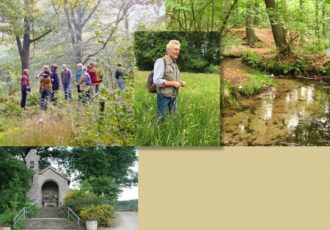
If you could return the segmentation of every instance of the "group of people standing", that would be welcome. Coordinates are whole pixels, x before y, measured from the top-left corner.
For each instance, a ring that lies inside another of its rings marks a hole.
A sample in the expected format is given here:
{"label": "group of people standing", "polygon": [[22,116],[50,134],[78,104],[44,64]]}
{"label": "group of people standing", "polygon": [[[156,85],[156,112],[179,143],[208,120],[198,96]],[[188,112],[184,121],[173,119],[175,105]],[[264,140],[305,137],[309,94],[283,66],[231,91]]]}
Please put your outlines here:
{"label": "group of people standing", "polygon": [[[64,100],[71,100],[72,98],[71,84],[73,76],[72,75],[72,71],[64,63],[62,66],[62,70],[59,77],[56,64],[52,64],[50,69],[48,65],[44,65],[43,70],[36,78],[40,81],[40,106],[41,110],[47,110],[47,103],[48,97],[55,106],[57,102],[57,95],[60,89],[60,81],[62,84],[64,95]],[[83,66],[81,63],[77,64],[77,69],[75,78],[75,82],[77,86],[77,91],[79,100],[85,103],[90,99],[92,94],[99,94],[99,86],[102,81],[102,79],[99,71],[93,63],[91,63],[87,66]],[[29,80],[29,69],[24,69],[22,73],[21,80],[21,90],[22,94],[21,103],[21,108],[25,109],[27,97],[28,92],[31,91]]]}

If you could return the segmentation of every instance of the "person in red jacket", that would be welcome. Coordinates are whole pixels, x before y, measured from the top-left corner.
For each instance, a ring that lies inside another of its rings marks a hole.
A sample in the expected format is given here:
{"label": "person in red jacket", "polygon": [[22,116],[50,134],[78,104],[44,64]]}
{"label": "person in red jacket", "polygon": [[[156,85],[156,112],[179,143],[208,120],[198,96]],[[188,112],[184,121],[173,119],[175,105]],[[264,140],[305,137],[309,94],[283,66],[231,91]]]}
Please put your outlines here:
{"label": "person in red jacket", "polygon": [[20,106],[21,104],[21,108],[25,109],[26,101],[28,92],[30,92],[31,91],[29,81],[29,74],[28,76],[29,71],[28,69],[24,69],[21,76],[21,90],[22,94],[21,101]]}
{"label": "person in red jacket", "polygon": [[89,67],[88,65],[88,74],[89,74],[93,85],[95,89],[95,94],[98,94],[99,92],[99,88],[100,80],[98,74],[97,76],[98,71],[94,64],[93,63],[90,63]]}

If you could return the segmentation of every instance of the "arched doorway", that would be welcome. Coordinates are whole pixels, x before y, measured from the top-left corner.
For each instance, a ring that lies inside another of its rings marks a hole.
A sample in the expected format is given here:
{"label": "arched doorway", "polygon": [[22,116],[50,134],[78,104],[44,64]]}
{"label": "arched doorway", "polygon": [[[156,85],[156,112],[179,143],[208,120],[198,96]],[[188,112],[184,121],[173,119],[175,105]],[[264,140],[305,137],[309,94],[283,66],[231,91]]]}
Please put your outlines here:
{"label": "arched doorway", "polygon": [[52,181],[46,181],[42,186],[42,206],[45,207],[58,207],[59,201],[59,188],[56,182]]}

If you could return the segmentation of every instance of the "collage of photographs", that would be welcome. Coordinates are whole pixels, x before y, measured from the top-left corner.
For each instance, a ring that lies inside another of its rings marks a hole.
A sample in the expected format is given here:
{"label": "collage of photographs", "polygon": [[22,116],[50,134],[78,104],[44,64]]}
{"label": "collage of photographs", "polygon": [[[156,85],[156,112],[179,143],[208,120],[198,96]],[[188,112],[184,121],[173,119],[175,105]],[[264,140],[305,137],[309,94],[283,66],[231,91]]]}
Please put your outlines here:
{"label": "collage of photographs", "polygon": [[0,8],[0,230],[67,229],[138,230],[138,166],[139,150],[148,147],[161,147],[165,150],[186,147],[212,147],[220,150],[229,146],[330,146],[330,0],[74,0],[1,0]]}

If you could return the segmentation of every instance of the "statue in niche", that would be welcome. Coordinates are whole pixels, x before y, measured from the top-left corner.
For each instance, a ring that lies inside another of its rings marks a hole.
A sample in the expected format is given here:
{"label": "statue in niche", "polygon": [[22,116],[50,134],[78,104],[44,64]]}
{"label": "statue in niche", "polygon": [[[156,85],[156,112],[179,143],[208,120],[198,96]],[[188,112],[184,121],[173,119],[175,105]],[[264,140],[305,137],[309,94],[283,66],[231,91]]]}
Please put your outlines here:
{"label": "statue in niche", "polygon": [[51,191],[45,191],[44,194],[43,198],[43,202],[45,207],[57,207],[58,203],[58,197],[57,192]]}

